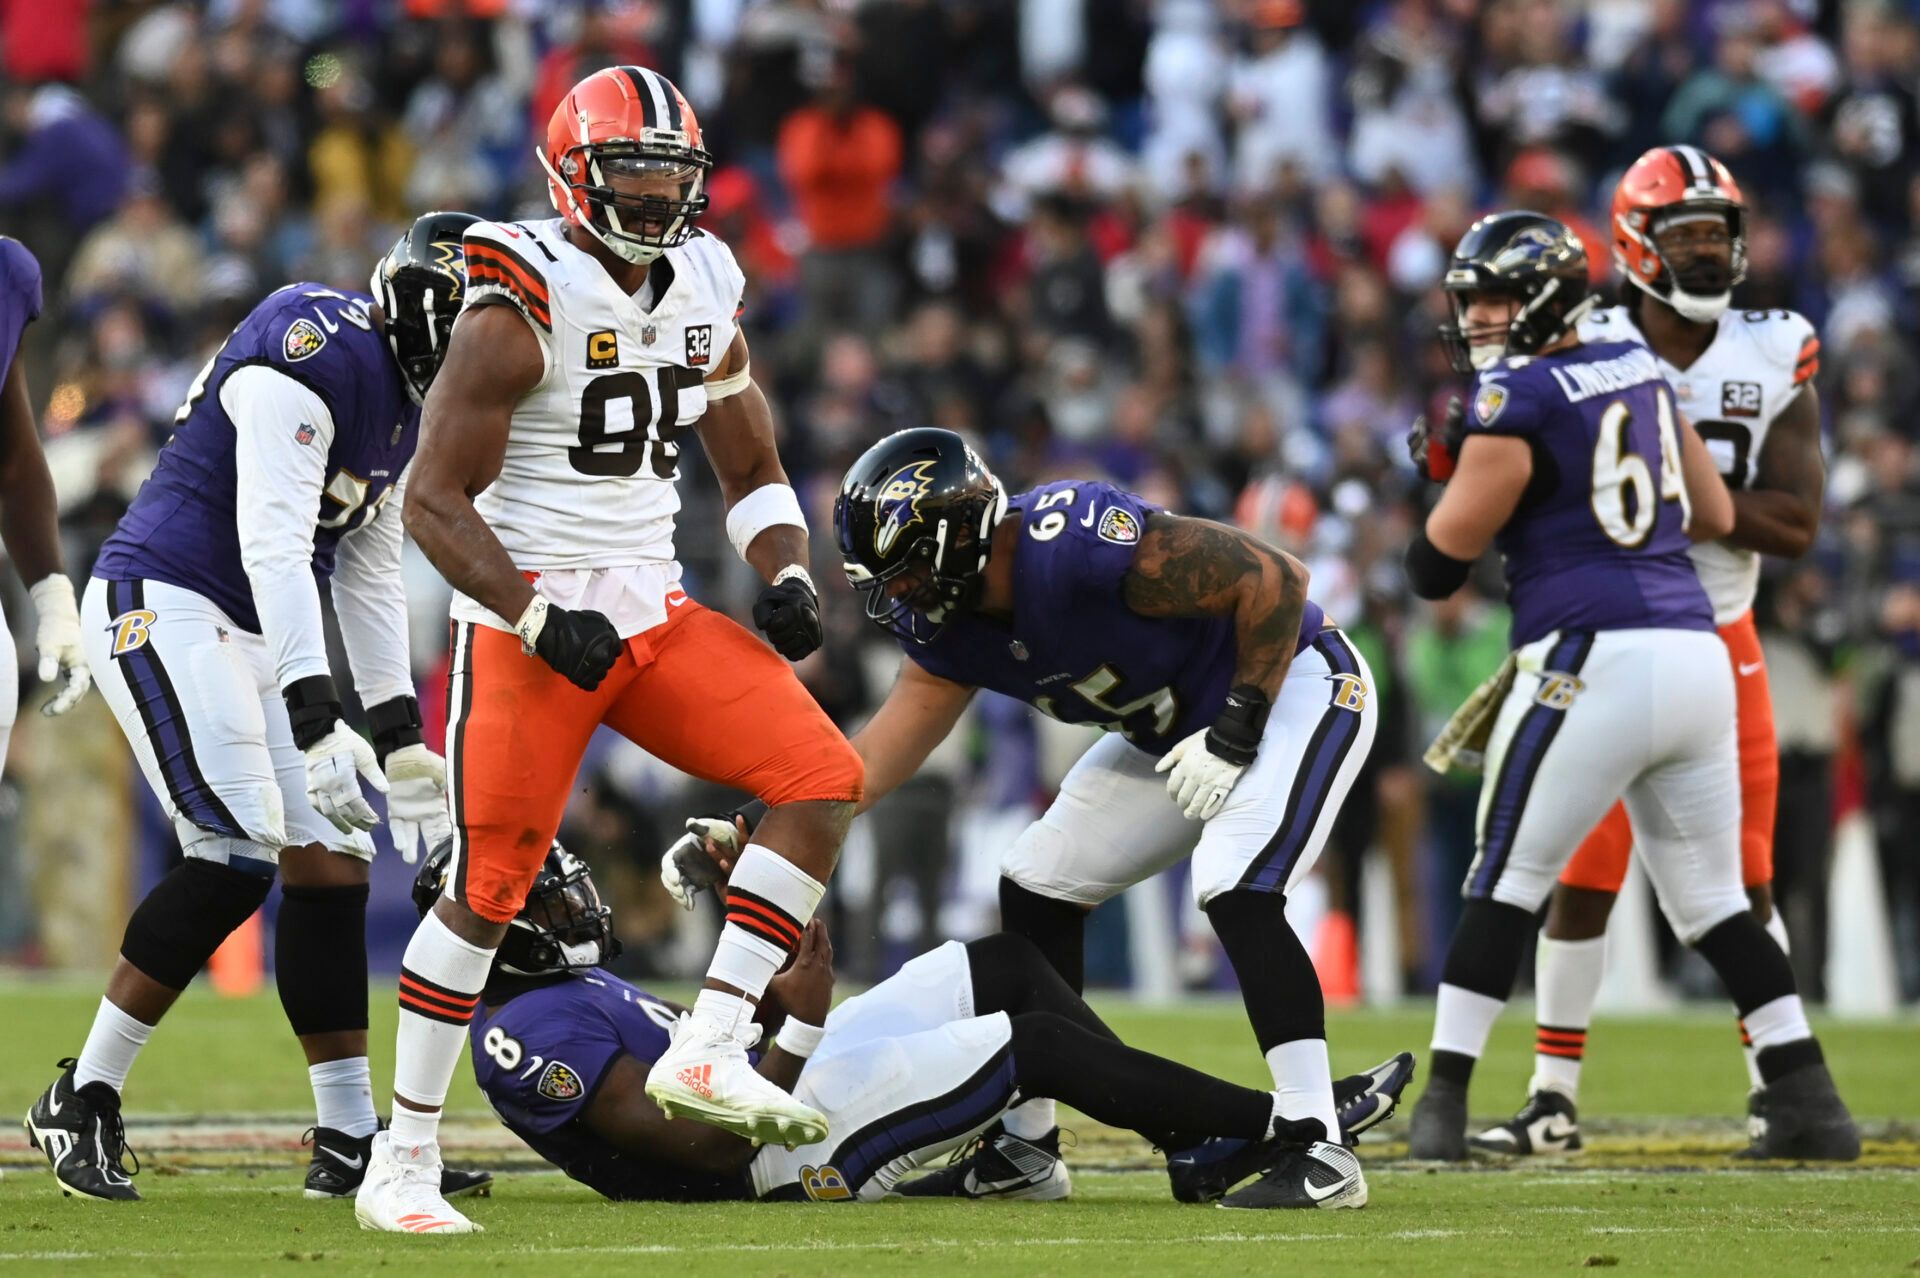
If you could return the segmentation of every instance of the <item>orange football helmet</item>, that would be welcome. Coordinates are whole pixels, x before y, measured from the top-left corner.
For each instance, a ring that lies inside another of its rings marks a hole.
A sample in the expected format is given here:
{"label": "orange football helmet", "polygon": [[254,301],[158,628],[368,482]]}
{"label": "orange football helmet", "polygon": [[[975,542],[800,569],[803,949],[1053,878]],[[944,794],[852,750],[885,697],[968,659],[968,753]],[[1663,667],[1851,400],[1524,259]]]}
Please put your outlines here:
{"label": "orange football helmet", "polygon": [[[688,240],[708,202],[703,186],[712,166],[695,113],[677,87],[665,77],[645,67],[618,66],[601,70],[580,81],[564,97],[551,116],[545,146],[536,150],[548,177],[553,206],[566,220],[589,231],[612,252],[631,263],[644,264]],[[619,194],[610,179],[622,175],[679,182],[679,196]]]}
{"label": "orange football helmet", "polygon": [[[1746,275],[1745,207],[1739,188],[1723,163],[1694,146],[1682,145],[1649,149],[1626,172],[1615,191],[1611,218],[1615,263],[1629,282],[1669,305],[1687,319],[1703,323],[1715,321],[1730,303],[1731,291]],[[1678,272],[1657,246],[1656,234],[1661,224],[1676,217],[1714,215],[1724,217],[1732,243],[1730,261],[1724,269],[1718,262],[1691,264]]]}

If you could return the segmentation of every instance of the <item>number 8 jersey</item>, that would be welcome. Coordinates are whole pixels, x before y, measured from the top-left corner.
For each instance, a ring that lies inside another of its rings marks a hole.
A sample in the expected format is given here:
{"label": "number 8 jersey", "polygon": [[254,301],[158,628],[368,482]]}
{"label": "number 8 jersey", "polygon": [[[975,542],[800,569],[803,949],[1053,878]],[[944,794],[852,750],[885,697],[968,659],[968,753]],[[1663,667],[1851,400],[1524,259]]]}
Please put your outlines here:
{"label": "number 8 jersey", "polygon": [[[680,438],[707,410],[704,379],[721,364],[735,336],[745,278],[723,242],[702,232],[657,258],[638,297],[626,294],[597,260],[571,245],[558,218],[533,223],[480,223],[468,228],[465,239],[469,277],[466,306],[509,303],[524,316],[543,349],[544,376],[515,408],[500,474],[474,503],[518,568],[537,573],[673,564],[673,522],[680,504],[675,485]],[[512,627],[470,599],[455,597],[454,616],[503,629]],[[678,577],[676,570],[652,573],[651,584],[627,583],[649,595],[663,595]],[[645,614],[662,617],[658,597],[637,601]]]}
{"label": "number 8 jersey", "polygon": [[[1718,320],[1718,332],[1704,353],[1685,371],[1654,355],[1661,371],[1673,386],[1679,411],[1692,421],[1729,488],[1739,492],[1752,488],[1770,426],[1817,373],[1819,343],[1811,322],[1789,310],[1727,311]],[[1752,608],[1760,573],[1759,553],[1717,541],[1694,544],[1690,554],[1712,604],[1716,623],[1723,626],[1737,620]],[[1593,312],[1579,327],[1583,341],[1646,341],[1625,306]]]}

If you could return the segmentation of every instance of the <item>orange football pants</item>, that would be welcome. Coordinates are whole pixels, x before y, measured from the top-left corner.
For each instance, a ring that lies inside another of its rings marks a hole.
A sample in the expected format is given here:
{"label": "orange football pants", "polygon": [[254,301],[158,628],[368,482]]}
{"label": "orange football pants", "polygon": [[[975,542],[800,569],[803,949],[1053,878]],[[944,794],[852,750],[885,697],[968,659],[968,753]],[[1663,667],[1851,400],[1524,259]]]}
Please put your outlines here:
{"label": "orange football pants", "polygon": [[537,657],[524,654],[517,635],[485,626],[456,621],[449,689],[447,751],[455,850],[449,876],[449,894],[484,918],[505,923],[518,912],[559,827],[585,748],[602,723],[675,768],[715,783],[748,791],[771,805],[813,800],[857,801],[862,794],[863,766],[857,754],[780,656],[733,620],[688,599],[671,608],[666,622],[629,639],[607,678],[592,693],[580,689]]}
{"label": "orange football pants", "polygon": [[[1737,729],[1742,807],[1741,839],[1743,884],[1749,888],[1772,883],[1772,847],[1779,778],[1779,758],[1768,679],[1752,611],[1719,629],[1733,665],[1737,704]],[[1634,836],[1623,804],[1617,802],[1581,845],[1560,876],[1561,884],[1617,894],[1623,884]]]}

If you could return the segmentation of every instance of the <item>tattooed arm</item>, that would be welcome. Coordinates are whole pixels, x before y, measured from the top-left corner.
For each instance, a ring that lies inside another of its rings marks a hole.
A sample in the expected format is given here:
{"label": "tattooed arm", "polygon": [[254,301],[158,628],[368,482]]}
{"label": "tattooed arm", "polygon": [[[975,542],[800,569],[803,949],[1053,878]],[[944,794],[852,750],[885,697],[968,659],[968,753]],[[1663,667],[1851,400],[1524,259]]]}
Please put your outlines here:
{"label": "tattooed arm", "polygon": [[1201,519],[1157,513],[1150,516],[1122,587],[1130,610],[1147,617],[1231,616],[1236,628],[1236,668],[1232,685],[1257,685],[1269,698],[1276,697],[1292,661],[1307,600],[1308,570],[1296,558],[1241,531]]}

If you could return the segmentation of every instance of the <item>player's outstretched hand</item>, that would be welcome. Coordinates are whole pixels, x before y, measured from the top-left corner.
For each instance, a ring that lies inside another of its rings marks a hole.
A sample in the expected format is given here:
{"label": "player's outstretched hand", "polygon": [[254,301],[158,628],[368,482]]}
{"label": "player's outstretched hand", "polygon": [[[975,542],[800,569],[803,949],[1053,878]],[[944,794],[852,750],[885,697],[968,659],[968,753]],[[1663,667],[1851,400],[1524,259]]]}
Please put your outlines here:
{"label": "player's outstretched hand", "polygon": [[1407,437],[1410,456],[1420,474],[1431,481],[1444,483],[1452,477],[1464,433],[1464,404],[1458,396],[1451,396],[1438,428],[1431,427],[1425,412],[1415,418]]}
{"label": "player's outstretched hand", "polygon": [[809,577],[800,568],[783,569],[782,578],[763,588],[753,607],[753,621],[783,658],[796,663],[815,651],[824,643],[817,593]]}
{"label": "player's outstretched hand", "polygon": [[61,680],[61,686],[53,697],[42,706],[42,715],[53,716],[62,714],[78,703],[91,687],[92,677],[83,650],[79,617],[72,585],[63,573],[53,573],[32,586],[30,592],[37,614],[36,644],[38,656],[38,678],[45,683]]}
{"label": "player's outstretched hand", "polygon": [[687,910],[693,910],[698,892],[725,882],[748,832],[744,819],[738,816],[710,815],[691,818],[685,822],[686,832],[662,855],[660,880],[672,898]]}
{"label": "player's outstretched hand", "polygon": [[432,847],[451,835],[445,759],[418,742],[391,751],[385,761],[385,775],[390,787],[388,806],[389,828],[395,846],[406,865],[415,865],[421,846]]}
{"label": "player's outstretched hand", "polygon": [[823,1026],[831,1005],[834,982],[833,949],[824,920],[816,916],[808,924],[788,966],[770,981],[767,992],[787,1015],[811,1026]]}
{"label": "player's outstretched hand", "polygon": [[1208,729],[1194,733],[1174,745],[1156,766],[1155,772],[1169,772],[1168,793],[1187,819],[1207,820],[1218,812],[1246,766],[1220,757],[1209,749]]}
{"label": "player's outstretched hand", "polygon": [[608,674],[619,657],[623,645],[616,629],[606,616],[594,610],[571,610],[549,605],[534,644],[535,652],[554,669],[583,690],[594,691]]}
{"label": "player's outstretched hand", "polygon": [[379,818],[360,790],[359,781],[363,777],[377,792],[388,793],[389,785],[380,768],[372,745],[336,718],[329,730],[304,750],[307,773],[307,798],[313,807],[343,833],[372,830]]}

